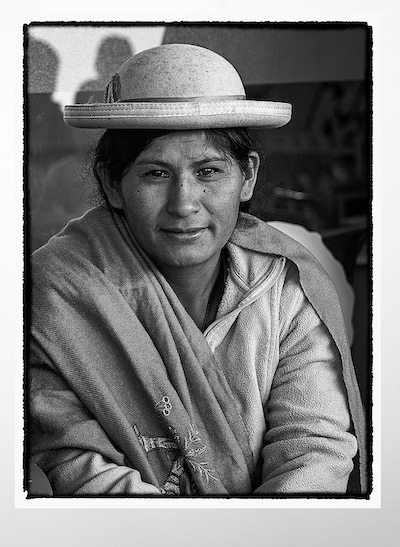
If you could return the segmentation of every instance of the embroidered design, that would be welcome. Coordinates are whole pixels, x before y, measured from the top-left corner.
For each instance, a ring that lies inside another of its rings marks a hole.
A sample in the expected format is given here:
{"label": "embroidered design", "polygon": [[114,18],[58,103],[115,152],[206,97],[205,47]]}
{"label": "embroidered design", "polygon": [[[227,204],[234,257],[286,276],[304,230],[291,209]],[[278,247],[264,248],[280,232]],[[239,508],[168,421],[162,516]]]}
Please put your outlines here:
{"label": "embroidered design", "polygon": [[[202,445],[201,438],[197,435],[199,435],[193,424],[189,424],[188,435],[184,439],[184,446],[185,458],[187,462],[192,468],[192,469],[200,474],[200,476],[205,478],[208,483],[211,480],[219,481],[213,474],[216,470],[208,468],[209,462],[205,461],[201,462],[196,461],[194,458],[202,454],[206,451],[206,446]],[[201,446],[194,446],[197,442]]]}
{"label": "embroidered design", "polygon": [[142,435],[136,425],[134,423],[133,428],[135,432],[138,437],[139,441],[143,448],[146,453],[156,449],[177,450],[178,448],[175,442],[165,437],[154,437],[146,436]]}
{"label": "embroidered design", "polygon": [[179,456],[174,462],[170,471],[170,473],[166,481],[161,489],[161,493],[169,495],[180,495],[180,479],[184,469],[184,456]]}
{"label": "embroidered design", "polygon": [[[184,445],[184,453],[187,463],[191,466],[194,471],[198,472],[200,476],[205,477],[208,483],[211,479],[219,482],[218,478],[214,476],[215,470],[208,468],[209,462],[205,461],[201,462],[197,462],[194,458],[202,454],[206,451],[206,446],[202,444],[201,439],[196,429],[193,424],[189,424],[189,428],[187,436],[183,439]],[[170,434],[178,445],[180,441],[180,437],[177,431],[173,428],[169,427]],[[201,446],[194,446],[197,442]]]}
{"label": "embroidered design", "polygon": [[[193,424],[189,424],[188,434],[183,438],[183,455],[178,455],[174,460],[168,476],[161,490],[162,493],[169,495],[176,495],[180,494],[180,479],[186,463],[197,473],[208,482],[213,479],[218,482],[218,478],[214,476],[215,470],[208,468],[209,462],[205,461],[197,461],[197,457],[201,456],[206,450],[206,446],[202,442],[198,432]],[[146,453],[159,449],[180,451],[180,437],[177,431],[172,427],[168,428],[172,439],[165,437],[153,437],[142,435],[134,423],[133,428],[138,438],[141,445]],[[162,404],[170,403],[168,397],[163,397]]]}
{"label": "embroidered design", "polygon": [[[163,494],[172,495],[180,495],[180,478],[183,472],[185,460],[183,455],[179,455],[174,461],[168,476],[162,488],[160,489]],[[146,453],[159,449],[172,450],[179,450],[177,443],[166,437],[153,437],[142,435],[136,425],[134,423],[133,428],[143,448]]]}
{"label": "embroidered design", "polygon": [[164,416],[168,417],[170,414],[172,407],[172,405],[168,396],[164,396],[161,401],[156,404],[156,408],[159,412],[160,410]]}

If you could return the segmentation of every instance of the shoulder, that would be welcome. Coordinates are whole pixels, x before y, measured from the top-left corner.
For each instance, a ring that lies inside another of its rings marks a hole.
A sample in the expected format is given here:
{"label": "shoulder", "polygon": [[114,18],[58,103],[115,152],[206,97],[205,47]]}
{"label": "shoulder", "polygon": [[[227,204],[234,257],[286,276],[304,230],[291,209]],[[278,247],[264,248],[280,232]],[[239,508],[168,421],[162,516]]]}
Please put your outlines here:
{"label": "shoulder", "polygon": [[32,254],[31,261],[32,273],[37,276],[46,272],[59,273],[67,273],[76,269],[81,269],[90,264],[99,267],[104,262],[110,247],[109,242],[110,234],[112,237],[112,219],[105,209],[101,207],[97,207],[90,210],[81,217],[70,221],[62,231],[52,237],[47,244],[40,248]]}
{"label": "shoulder", "polygon": [[244,249],[269,256],[282,257],[292,262],[299,271],[301,285],[307,284],[313,280],[321,282],[324,284],[332,285],[332,281],[320,263],[310,251],[303,245],[282,231],[271,226],[267,223],[251,215],[240,213],[236,227],[231,237],[230,241],[234,244]]}
{"label": "shoulder", "polygon": [[236,227],[231,237],[231,241],[237,245],[258,252],[281,256],[288,258],[296,264],[299,262],[306,261],[314,265],[318,269],[322,268],[320,264],[313,254],[301,243],[283,231],[274,227],[258,218],[248,214],[240,213]]}
{"label": "shoulder", "polygon": [[91,295],[104,291],[108,276],[107,263],[113,264],[108,255],[111,246],[106,243],[104,224],[108,222],[107,217],[100,211],[93,209],[78,219],[72,221],[58,234],[52,237],[48,243],[33,253],[30,262],[30,295],[35,313],[46,312],[58,313],[58,308],[63,307],[69,302],[75,305]]}
{"label": "shoulder", "polygon": [[338,333],[337,338],[342,338],[343,328],[343,315],[337,291],[332,280],[315,256],[301,244],[286,234],[251,215],[241,214],[238,220],[237,226],[231,238],[232,243],[257,252],[281,256],[295,265],[295,269],[291,268],[287,286],[300,285],[303,292],[323,322],[334,331]]}

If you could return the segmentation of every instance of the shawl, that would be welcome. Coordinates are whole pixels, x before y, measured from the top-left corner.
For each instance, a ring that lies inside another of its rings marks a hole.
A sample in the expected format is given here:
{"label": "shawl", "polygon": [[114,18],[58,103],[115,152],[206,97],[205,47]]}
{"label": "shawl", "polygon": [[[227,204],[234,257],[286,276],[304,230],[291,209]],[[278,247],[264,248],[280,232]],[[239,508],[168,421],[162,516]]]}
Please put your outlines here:
{"label": "shawl", "polygon": [[[187,477],[186,495],[250,495],[257,487],[258,473],[244,425],[228,383],[205,339],[165,279],[139,247],[123,218],[99,206],[72,223],[32,256],[32,310],[29,379],[31,397],[28,410],[31,418],[30,450],[47,471],[51,469],[50,462],[65,457],[69,450],[101,454],[104,461],[138,470],[143,481],[156,485],[163,494],[183,493],[176,484],[183,476]],[[342,355],[344,379],[348,394],[350,410],[360,450],[361,488],[366,491],[365,426],[363,410],[343,324],[341,309],[333,284],[323,269],[310,253],[290,238],[250,215],[241,214],[231,240],[233,244],[258,252],[287,257],[296,264],[304,292],[331,334]]]}

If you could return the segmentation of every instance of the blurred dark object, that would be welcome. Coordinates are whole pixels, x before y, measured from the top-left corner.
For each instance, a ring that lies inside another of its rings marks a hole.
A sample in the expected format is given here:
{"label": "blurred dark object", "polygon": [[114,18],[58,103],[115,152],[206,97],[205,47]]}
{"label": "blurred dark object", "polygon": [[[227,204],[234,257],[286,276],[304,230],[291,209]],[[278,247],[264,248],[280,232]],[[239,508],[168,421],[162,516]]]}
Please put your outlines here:
{"label": "blurred dark object", "polygon": [[369,366],[372,360],[372,279],[371,275],[368,244],[368,237],[367,237],[359,253],[353,273],[353,286],[355,291],[356,303],[353,318],[353,322],[356,326],[352,349],[353,360],[355,367],[360,390],[364,405],[367,410],[367,418],[370,418],[370,403],[372,396],[372,374]]}
{"label": "blurred dark object", "polygon": [[53,493],[51,485],[46,475],[43,471],[37,464],[30,460],[28,467],[27,474],[27,486],[26,484],[27,492],[29,497],[49,497],[53,496]]}
{"label": "blurred dark object", "polygon": [[367,238],[367,229],[366,224],[362,223],[356,226],[342,227],[326,230],[321,233],[324,243],[332,253],[342,264],[345,270],[347,278],[352,285],[354,282],[354,274],[358,256]]}
{"label": "blurred dark object", "polygon": [[257,143],[262,152],[264,161],[260,176],[262,183],[258,185],[249,210],[267,220],[279,220],[298,223],[310,230],[321,231],[346,226],[357,221],[366,222],[369,214],[370,174],[370,138],[368,118],[368,88],[365,82],[352,81],[275,85],[247,85],[248,96],[255,99],[278,100],[293,103],[293,117],[288,125],[274,132],[255,132]]}
{"label": "blurred dark object", "polygon": [[[276,186],[270,192],[268,201],[265,207],[265,211],[262,215],[265,220],[272,221],[278,220],[301,225],[312,231],[318,231],[319,227],[319,223],[316,200],[312,193]],[[255,213],[260,217],[260,210]]]}

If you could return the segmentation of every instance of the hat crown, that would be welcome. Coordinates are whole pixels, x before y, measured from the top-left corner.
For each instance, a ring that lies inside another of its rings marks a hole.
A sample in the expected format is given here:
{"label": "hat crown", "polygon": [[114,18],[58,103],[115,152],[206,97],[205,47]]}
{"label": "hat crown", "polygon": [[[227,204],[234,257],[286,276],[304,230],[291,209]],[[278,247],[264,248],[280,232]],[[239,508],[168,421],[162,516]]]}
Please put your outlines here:
{"label": "hat crown", "polygon": [[291,117],[291,104],[272,101],[263,101],[247,100],[243,84],[239,75],[233,66],[225,59],[214,52],[202,47],[185,44],[169,44],[143,51],[127,60],[113,77],[106,88],[103,102],[71,105],[64,106],[64,120],[69,126],[87,128],[130,129],[198,130],[235,127],[263,127],[278,128],[288,123]]}
{"label": "hat crown", "polygon": [[181,100],[193,98],[201,99],[235,96],[241,96],[245,99],[245,92],[243,84],[239,75],[233,66],[225,59],[216,53],[202,47],[185,44],[169,44],[146,50],[128,59],[118,70],[119,82],[119,91],[117,100],[124,101],[144,101],[152,99],[175,99]]}

